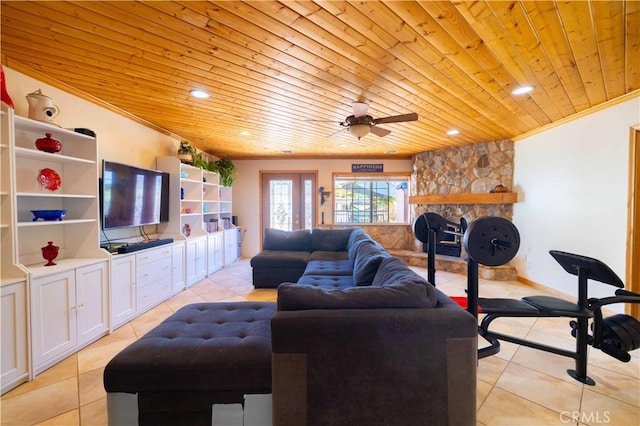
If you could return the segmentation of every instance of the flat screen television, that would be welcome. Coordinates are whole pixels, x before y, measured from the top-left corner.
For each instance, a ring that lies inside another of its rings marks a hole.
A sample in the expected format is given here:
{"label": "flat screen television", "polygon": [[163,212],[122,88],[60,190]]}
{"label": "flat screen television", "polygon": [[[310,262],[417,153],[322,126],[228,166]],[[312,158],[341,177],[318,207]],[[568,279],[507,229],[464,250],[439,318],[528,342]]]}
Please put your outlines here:
{"label": "flat screen television", "polygon": [[102,197],[101,210],[102,228],[106,229],[157,224],[168,221],[169,199],[169,174],[154,170],[141,168],[119,163],[103,160],[101,193]]}

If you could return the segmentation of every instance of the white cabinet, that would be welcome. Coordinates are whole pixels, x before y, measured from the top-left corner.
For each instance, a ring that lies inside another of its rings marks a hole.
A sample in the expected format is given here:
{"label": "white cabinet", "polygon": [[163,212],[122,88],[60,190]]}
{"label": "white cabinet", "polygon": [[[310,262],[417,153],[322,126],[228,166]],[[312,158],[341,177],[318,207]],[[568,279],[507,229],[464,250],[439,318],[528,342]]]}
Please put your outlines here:
{"label": "white cabinet", "polygon": [[207,247],[207,275],[211,275],[223,267],[224,263],[224,238],[222,232],[216,232],[208,234]]}
{"label": "white cabinet", "polygon": [[176,294],[185,289],[186,285],[185,276],[185,243],[181,241],[173,244],[172,249],[172,294]]}
{"label": "white cabinet", "polygon": [[228,229],[224,231],[224,264],[228,265],[233,262],[238,258],[238,234],[237,229],[233,228],[234,229]]}
{"label": "white cabinet", "polygon": [[188,287],[194,284],[198,281],[206,277],[207,273],[207,266],[206,264],[207,256],[206,252],[207,248],[207,240],[206,235],[202,237],[193,238],[186,241],[186,257],[185,261],[186,279],[186,286]]}
{"label": "white cabinet", "polygon": [[2,340],[1,347],[1,372],[0,381],[2,385],[1,392],[2,394],[28,379],[28,360],[27,325],[26,280],[12,284],[3,285],[1,289],[1,303],[0,307]]}
{"label": "white cabinet", "polygon": [[65,357],[94,341],[108,331],[108,317],[107,288],[108,284],[107,261],[57,273],[36,277],[31,280],[32,361],[34,374],[38,374]]}
{"label": "white cabinet", "polygon": [[114,330],[128,321],[136,315],[136,269],[135,254],[122,254],[113,256],[111,262],[110,297],[110,306],[111,330]]}
{"label": "white cabinet", "polygon": [[82,346],[87,343],[92,341],[103,335],[109,328],[109,311],[108,296],[109,278],[107,270],[108,262],[102,262],[97,264],[77,268],[75,272],[76,284],[76,292],[78,323],[78,344]]}
{"label": "white cabinet", "polygon": [[171,296],[172,292],[172,245],[168,245],[157,248],[141,251],[136,254],[136,272],[137,294],[137,312],[139,313],[152,307],[161,301]]}

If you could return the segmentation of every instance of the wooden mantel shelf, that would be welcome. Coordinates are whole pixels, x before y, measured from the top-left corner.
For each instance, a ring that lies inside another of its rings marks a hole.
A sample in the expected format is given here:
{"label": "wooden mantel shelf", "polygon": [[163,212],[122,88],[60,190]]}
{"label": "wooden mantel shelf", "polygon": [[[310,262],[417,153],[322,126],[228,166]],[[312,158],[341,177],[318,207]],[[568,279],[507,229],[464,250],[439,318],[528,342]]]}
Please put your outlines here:
{"label": "wooden mantel shelf", "polygon": [[411,196],[409,198],[409,204],[512,204],[518,202],[518,192],[506,192],[504,193],[473,193],[451,194],[442,195],[442,194],[419,195]]}

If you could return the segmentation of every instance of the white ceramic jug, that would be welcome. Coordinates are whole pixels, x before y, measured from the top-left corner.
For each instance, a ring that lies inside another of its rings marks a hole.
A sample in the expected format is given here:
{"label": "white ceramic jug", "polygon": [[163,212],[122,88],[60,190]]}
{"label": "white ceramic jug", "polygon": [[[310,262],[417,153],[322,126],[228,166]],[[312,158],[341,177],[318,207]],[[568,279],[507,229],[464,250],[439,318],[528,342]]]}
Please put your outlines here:
{"label": "white ceramic jug", "polygon": [[38,90],[26,96],[29,106],[28,117],[36,120],[48,122],[52,122],[55,117],[59,114],[59,108],[53,104],[51,98],[43,94],[39,88]]}

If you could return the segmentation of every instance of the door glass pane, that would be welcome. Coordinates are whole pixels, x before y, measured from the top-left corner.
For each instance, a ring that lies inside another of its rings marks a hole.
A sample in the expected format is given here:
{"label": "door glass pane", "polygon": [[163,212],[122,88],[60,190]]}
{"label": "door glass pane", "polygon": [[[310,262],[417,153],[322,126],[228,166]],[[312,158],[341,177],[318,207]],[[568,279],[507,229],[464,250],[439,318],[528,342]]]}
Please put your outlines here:
{"label": "door glass pane", "polygon": [[293,182],[290,180],[271,180],[270,183],[270,227],[281,230],[290,231],[293,229],[293,213],[292,209],[293,191]]}
{"label": "door glass pane", "polygon": [[304,218],[304,229],[312,229],[313,225],[312,221],[313,207],[313,189],[312,180],[304,180],[303,184],[303,188],[304,194],[303,193],[304,204],[303,202],[304,208],[303,216]]}

